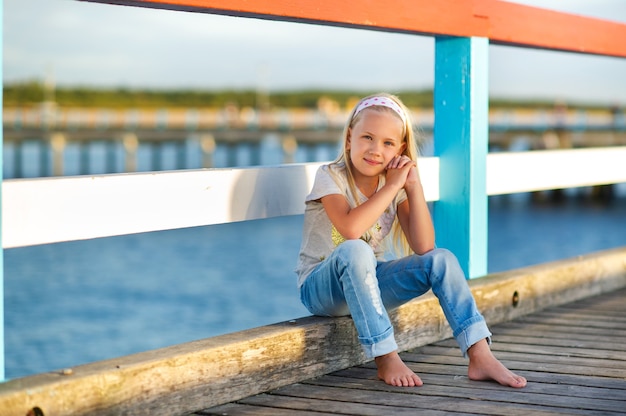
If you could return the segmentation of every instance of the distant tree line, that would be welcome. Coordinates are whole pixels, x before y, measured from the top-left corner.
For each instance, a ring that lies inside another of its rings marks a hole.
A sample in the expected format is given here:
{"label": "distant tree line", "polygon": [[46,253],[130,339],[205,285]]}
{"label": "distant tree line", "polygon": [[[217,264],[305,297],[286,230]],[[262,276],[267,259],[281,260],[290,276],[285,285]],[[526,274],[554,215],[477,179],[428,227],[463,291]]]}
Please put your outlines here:
{"label": "distant tree line", "polygon": [[[274,91],[264,94],[252,89],[244,90],[154,89],[102,88],[77,86],[73,87],[56,86],[53,90],[40,81],[28,81],[4,85],[3,96],[4,106],[26,106],[37,105],[45,101],[54,101],[60,106],[67,107],[104,108],[222,108],[228,105],[235,105],[239,107],[302,108],[316,108],[321,97],[334,101],[343,107],[358,98],[378,91],[332,90],[313,89],[307,90]],[[433,90],[411,91],[390,91],[401,97],[405,104],[410,107],[433,108]],[[554,108],[555,102],[506,100],[492,98],[489,106],[493,108]],[[568,104],[571,108],[596,108],[599,106]]]}

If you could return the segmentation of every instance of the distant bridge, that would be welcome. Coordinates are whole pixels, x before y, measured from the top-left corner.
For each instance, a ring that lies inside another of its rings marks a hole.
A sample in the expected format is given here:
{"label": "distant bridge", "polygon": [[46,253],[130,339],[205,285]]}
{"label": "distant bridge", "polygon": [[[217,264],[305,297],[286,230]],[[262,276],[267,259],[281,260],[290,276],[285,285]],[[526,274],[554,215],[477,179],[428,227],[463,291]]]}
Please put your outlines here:
{"label": "distant bridge", "polygon": [[[346,111],[333,110],[282,109],[267,111],[259,111],[249,108],[228,107],[221,109],[124,109],[120,110],[61,108],[50,102],[30,108],[5,108],[3,116],[4,143],[12,148],[11,172],[5,173],[9,177],[22,177],[26,161],[23,156],[25,144],[38,147],[38,176],[64,176],[64,154],[69,144],[79,146],[80,174],[91,174],[89,150],[93,144],[100,143],[108,147],[104,162],[107,173],[138,171],[137,153],[140,146],[149,146],[152,160],[149,170],[161,170],[163,155],[161,149],[164,144],[176,147],[175,169],[189,168],[184,156],[191,142],[201,155],[202,167],[214,167],[214,153],[219,147],[227,150],[227,167],[238,166],[236,153],[242,145],[250,149],[250,165],[261,165],[259,146],[271,134],[281,142],[283,163],[294,163],[296,150],[305,151],[307,161],[315,161],[315,154],[320,146],[336,145],[348,115]],[[491,110],[489,118],[489,146],[491,150],[521,150],[556,149],[626,145],[626,116],[623,110],[572,110],[556,107],[554,110]],[[429,142],[433,133],[434,117],[433,109],[412,109],[413,119],[425,142]],[[521,139],[524,144],[522,149],[515,147]]]}

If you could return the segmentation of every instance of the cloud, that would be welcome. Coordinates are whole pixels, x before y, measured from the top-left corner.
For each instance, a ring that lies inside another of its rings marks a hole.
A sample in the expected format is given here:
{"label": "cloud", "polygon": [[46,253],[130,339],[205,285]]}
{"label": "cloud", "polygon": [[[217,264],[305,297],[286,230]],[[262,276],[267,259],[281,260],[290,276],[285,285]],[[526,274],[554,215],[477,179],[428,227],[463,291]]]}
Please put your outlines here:
{"label": "cloud", "polygon": [[[428,37],[214,15],[60,0],[4,0],[4,82],[53,76],[58,84],[166,88],[261,88],[278,89],[319,87],[344,89],[393,90],[431,88],[433,84],[434,40]],[[625,100],[626,90],[621,74],[626,73],[626,59],[605,58],[492,46],[490,50],[490,84],[492,95],[539,98],[548,96],[570,99],[612,102]],[[570,0],[549,3],[572,12],[626,21],[626,8],[622,0]],[[543,2],[530,0],[523,3],[539,5]]]}

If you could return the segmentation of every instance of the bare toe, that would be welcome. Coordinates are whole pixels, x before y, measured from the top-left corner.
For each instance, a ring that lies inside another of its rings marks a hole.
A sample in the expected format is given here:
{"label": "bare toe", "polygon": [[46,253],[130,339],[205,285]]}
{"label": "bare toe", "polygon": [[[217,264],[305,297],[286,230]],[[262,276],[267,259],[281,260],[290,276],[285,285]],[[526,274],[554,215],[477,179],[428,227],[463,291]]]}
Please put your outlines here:
{"label": "bare toe", "polygon": [[404,363],[396,352],[394,352],[374,358],[378,369],[378,378],[393,386],[404,387],[411,387],[420,386],[423,384],[420,378]]}
{"label": "bare toe", "polygon": [[492,380],[498,382],[499,384],[515,388],[524,388],[527,384],[527,380],[523,377],[517,375],[504,366],[492,353],[487,343],[482,341],[472,346],[468,352],[470,359],[470,363],[468,369],[468,377],[473,380]]}

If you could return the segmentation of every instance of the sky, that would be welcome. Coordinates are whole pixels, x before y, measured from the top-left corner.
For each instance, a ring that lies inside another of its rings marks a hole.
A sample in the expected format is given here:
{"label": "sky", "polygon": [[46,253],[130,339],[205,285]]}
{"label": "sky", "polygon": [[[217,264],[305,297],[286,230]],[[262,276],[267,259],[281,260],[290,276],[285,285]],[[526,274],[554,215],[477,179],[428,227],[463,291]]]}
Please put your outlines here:
{"label": "sky", "polygon": [[[33,80],[51,80],[58,86],[81,86],[138,88],[259,89],[270,91],[317,88],[400,91],[432,88],[434,76],[434,40],[430,37],[389,33],[185,12],[178,12],[65,0],[4,0],[3,55],[3,83]],[[489,49],[490,96],[499,98],[538,99],[572,102],[626,105],[626,59],[534,50],[491,45]],[[519,0],[516,2],[626,23],[626,0]]]}

